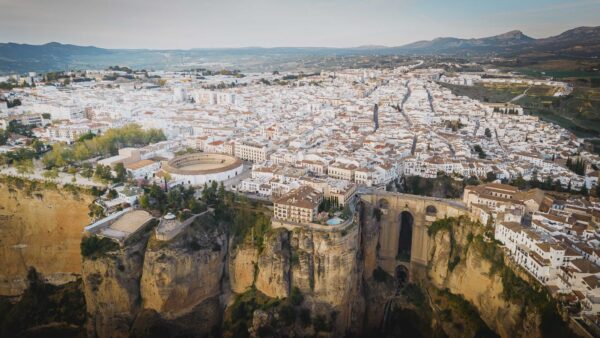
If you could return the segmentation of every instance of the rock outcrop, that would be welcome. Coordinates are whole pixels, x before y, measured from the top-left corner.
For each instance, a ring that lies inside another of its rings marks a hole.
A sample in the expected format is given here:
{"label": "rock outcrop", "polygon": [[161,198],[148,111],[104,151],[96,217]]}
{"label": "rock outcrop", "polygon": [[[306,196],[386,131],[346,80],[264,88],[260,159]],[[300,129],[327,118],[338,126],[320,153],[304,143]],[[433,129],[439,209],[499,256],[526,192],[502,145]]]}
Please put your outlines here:
{"label": "rock outcrop", "polygon": [[431,256],[428,274],[429,280],[437,289],[446,289],[453,294],[459,295],[474,306],[485,323],[502,337],[533,337],[540,336],[539,327],[539,313],[528,319],[523,318],[523,309],[526,305],[508,301],[503,295],[504,288],[501,274],[494,262],[483,256],[483,245],[495,245],[486,241],[484,235],[485,228],[481,225],[464,218],[458,218],[450,228],[438,231],[434,236],[434,244],[431,250]]}
{"label": "rock outcrop", "polygon": [[[417,332],[444,332],[449,335],[459,335],[455,323],[476,323],[464,331],[464,336],[475,336],[480,328],[491,329],[503,337],[540,337],[541,309],[507,299],[504,281],[497,264],[508,270],[502,260],[490,256],[489,249],[496,246],[485,237],[486,228],[465,218],[460,218],[430,233],[428,266],[391,262],[406,268],[396,268],[396,277],[383,270],[379,255],[381,228],[390,224],[378,217],[380,210],[367,203],[361,204],[358,220],[343,229],[285,228],[268,228],[268,217],[258,239],[253,229],[245,232],[217,222],[212,212],[201,216],[170,241],[157,241],[151,226],[136,234],[117,249],[88,257],[68,271],[81,269],[86,304],[88,337],[127,337],[162,332],[170,336],[218,336],[222,333],[232,336],[249,333],[258,337],[270,328],[281,334],[333,336],[360,335],[373,332],[385,336],[400,325],[408,325]],[[45,193],[42,197],[26,196],[7,186],[0,186],[9,193],[0,197],[3,207],[2,214],[13,212],[15,219],[54,224],[46,233],[66,222],[57,215],[72,215],[75,223],[85,219],[78,214],[88,209],[68,212],[52,208],[75,208],[71,205],[89,202],[85,200],[70,201],[58,191]],[[477,311],[477,315],[464,321],[457,317],[441,324],[449,309],[442,306],[452,303],[465,305],[462,300]],[[18,209],[24,203],[29,203],[52,221],[31,218]],[[8,252],[28,236],[18,235],[19,241],[2,239],[2,253]],[[79,258],[80,227],[71,240]],[[55,193],[47,207],[38,202]],[[3,222],[1,230],[18,233],[17,228],[7,228]],[[58,250],[59,245],[46,247],[49,253]],[[247,234],[237,239],[229,237],[233,233]],[[229,319],[237,317],[244,321],[243,325]],[[13,285],[4,289],[12,292],[19,289]],[[55,268],[45,256],[45,266]],[[26,259],[28,250],[20,250]],[[0,282],[7,284],[6,274]],[[45,250],[35,254],[42,257]]]}
{"label": "rock outcrop", "polygon": [[151,227],[127,240],[124,247],[115,252],[111,252],[95,259],[84,259],[83,267],[85,292],[89,317],[88,332],[91,337],[105,337],[130,336],[132,331],[143,332],[154,324],[160,323],[162,329],[175,333],[190,332],[200,336],[206,335],[220,327],[223,307],[220,298],[225,292],[222,287],[226,267],[227,237],[223,228],[215,224],[211,214],[198,218],[186,229],[170,241],[160,241],[156,239]]}
{"label": "rock outcrop", "polygon": [[274,298],[284,298],[288,296],[290,291],[290,259],[289,232],[284,229],[277,229],[268,233],[264,239],[264,248],[258,258],[257,267],[258,271],[255,283],[256,288],[269,297]]}
{"label": "rock outcrop", "polygon": [[202,305],[207,305],[215,316],[210,320],[206,317],[200,324],[206,333],[213,327],[220,325],[220,307],[214,308],[214,299],[218,299],[222,292],[221,284],[225,271],[225,265],[227,249],[227,237],[221,228],[206,226],[205,219],[198,219],[182,233],[169,242],[162,242],[152,238],[145,253],[144,264],[140,288],[143,308],[154,310],[165,319],[172,320],[195,311],[201,311]]}
{"label": "rock outcrop", "polygon": [[102,256],[83,260],[83,277],[84,291],[88,316],[88,337],[128,337],[130,328],[136,316],[141,309],[140,280],[142,275],[145,249],[149,235],[147,234],[134,242],[130,242],[125,246],[115,251],[106,253]]}
{"label": "rock outcrop", "polygon": [[74,281],[81,272],[80,243],[83,229],[90,221],[88,214],[88,204],[92,201],[93,197],[83,192],[75,194],[53,186],[46,187],[40,183],[15,179],[1,178],[0,183],[0,267],[0,296],[18,296],[27,288],[26,276],[29,267],[34,267],[49,282],[56,285]]}
{"label": "rock outcrop", "polygon": [[333,312],[337,313],[334,329],[341,335],[349,331],[359,331],[361,321],[355,319],[362,318],[364,305],[363,296],[361,292],[362,282],[362,263],[358,258],[359,246],[359,226],[354,224],[342,231],[325,231],[302,229],[297,229],[292,232],[291,243],[292,261],[291,278],[293,287],[298,287],[312,306],[313,310],[317,313],[329,314]]}
{"label": "rock outcrop", "polygon": [[259,249],[250,244],[243,243],[238,246],[230,249],[229,261],[228,265],[229,271],[229,278],[231,290],[235,293],[242,293],[248,290],[254,285],[255,273],[256,269],[258,269],[258,261]]}

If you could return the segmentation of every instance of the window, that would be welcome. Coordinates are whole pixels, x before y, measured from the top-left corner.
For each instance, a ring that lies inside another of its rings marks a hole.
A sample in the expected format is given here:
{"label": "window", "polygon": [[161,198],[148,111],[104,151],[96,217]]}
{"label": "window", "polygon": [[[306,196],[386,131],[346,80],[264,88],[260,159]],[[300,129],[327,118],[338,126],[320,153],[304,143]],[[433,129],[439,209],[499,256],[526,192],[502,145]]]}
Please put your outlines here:
{"label": "window", "polygon": [[380,199],[378,205],[379,203],[379,208],[384,209],[389,209],[389,202],[385,199]]}

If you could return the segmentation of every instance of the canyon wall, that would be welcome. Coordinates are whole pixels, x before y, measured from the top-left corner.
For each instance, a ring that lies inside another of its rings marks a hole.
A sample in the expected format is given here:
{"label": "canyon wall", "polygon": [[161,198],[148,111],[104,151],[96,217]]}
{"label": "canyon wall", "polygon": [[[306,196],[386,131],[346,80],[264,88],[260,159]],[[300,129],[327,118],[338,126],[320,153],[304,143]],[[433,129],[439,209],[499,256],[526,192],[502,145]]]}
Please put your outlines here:
{"label": "canyon wall", "polygon": [[[81,273],[86,306],[88,337],[144,336],[155,331],[169,335],[212,336],[236,336],[235,332],[244,332],[254,336],[267,332],[328,336],[360,335],[369,332],[391,337],[398,326],[392,326],[392,334],[385,330],[393,320],[405,327],[414,324],[423,332],[444,332],[448,335],[476,336],[481,328],[489,328],[502,337],[540,337],[541,309],[531,304],[507,299],[505,285],[500,269],[507,269],[497,245],[486,236],[488,229],[461,216],[430,232],[427,266],[409,264],[410,278],[390,274],[383,269],[379,251],[384,219],[378,216],[378,208],[368,203],[359,203],[359,218],[344,229],[269,229],[255,237],[252,231],[244,238],[233,238],[231,225],[218,221],[211,212],[203,216],[170,241],[158,241],[154,235],[155,222],[128,239],[125,245],[81,259],[80,252],[82,228],[88,223],[87,206],[92,200],[88,195],[24,185],[19,187],[0,182],[0,220],[2,262],[6,268],[1,271],[0,292],[7,295],[19,295],[26,286],[25,278],[28,266],[33,266],[51,281],[65,282]],[[469,322],[457,317],[445,319],[451,297],[458,297],[472,306],[478,316]],[[247,326],[227,327],[227,312],[234,316],[243,315]],[[422,289],[426,296],[416,306],[407,283]],[[455,330],[463,325],[463,334]]]}
{"label": "canyon wall", "polygon": [[93,337],[127,337],[133,335],[141,335],[148,330],[165,330],[175,335],[193,332],[195,336],[207,335],[220,327],[223,307],[220,297],[228,291],[222,289],[226,269],[227,237],[224,229],[215,223],[211,214],[198,218],[187,228],[170,241],[158,241],[154,234],[154,224],[148,225],[126,241],[124,246],[115,250],[83,259],[83,278],[88,317],[88,336]]}
{"label": "canyon wall", "polygon": [[508,266],[504,266],[504,257],[500,249],[489,236],[491,232],[485,233],[486,228],[480,224],[472,221],[465,216],[446,223],[450,225],[440,229],[433,234],[434,243],[430,252],[431,256],[427,281],[440,290],[446,290],[455,295],[459,295],[475,307],[481,318],[492,330],[502,337],[538,337],[542,336],[540,329],[542,309],[531,304],[527,304],[522,300],[511,300],[506,296],[505,288],[510,286],[503,281],[503,274],[513,273]]}
{"label": "canyon wall", "polygon": [[247,243],[233,248],[229,264],[231,289],[237,292],[242,292],[254,286],[256,290],[269,297],[282,299],[289,297],[293,289],[304,296],[303,306],[309,309],[314,316],[321,315],[329,318],[331,313],[337,314],[331,324],[333,334],[342,335],[351,332],[359,332],[362,328],[362,318],[364,314],[364,299],[361,292],[362,278],[362,263],[359,258],[360,240],[359,224],[354,224],[341,231],[327,231],[296,228],[292,232],[282,228],[270,230],[265,236],[263,249],[258,252],[249,247]]}
{"label": "canyon wall", "polygon": [[89,225],[88,206],[94,198],[85,192],[75,193],[54,186],[46,187],[42,184],[28,181],[0,178],[0,267],[0,296],[19,296],[27,286],[26,277],[27,269],[32,266],[51,283],[60,284],[72,281],[81,273],[80,243],[84,226]]}
{"label": "canyon wall", "polygon": [[83,281],[88,319],[87,331],[89,337],[128,337],[133,321],[141,309],[140,281],[144,264],[144,253],[149,236],[148,234],[114,251],[98,254],[93,257],[83,259]]}

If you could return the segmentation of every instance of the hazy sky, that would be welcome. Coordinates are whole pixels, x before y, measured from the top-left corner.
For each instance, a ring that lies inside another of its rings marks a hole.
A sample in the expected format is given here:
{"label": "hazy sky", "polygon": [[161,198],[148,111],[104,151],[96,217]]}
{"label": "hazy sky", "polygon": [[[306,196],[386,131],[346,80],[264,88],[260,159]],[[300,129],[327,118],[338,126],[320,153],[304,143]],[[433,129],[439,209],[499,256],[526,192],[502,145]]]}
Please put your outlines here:
{"label": "hazy sky", "polygon": [[600,26],[600,0],[356,0],[90,0],[0,0],[0,42],[14,42],[40,44],[53,41],[111,48],[169,48],[271,46],[320,46],[343,47],[366,45],[382,45],[395,46],[419,40],[445,36],[470,38],[494,35],[518,28],[533,37],[547,37],[578,26]]}

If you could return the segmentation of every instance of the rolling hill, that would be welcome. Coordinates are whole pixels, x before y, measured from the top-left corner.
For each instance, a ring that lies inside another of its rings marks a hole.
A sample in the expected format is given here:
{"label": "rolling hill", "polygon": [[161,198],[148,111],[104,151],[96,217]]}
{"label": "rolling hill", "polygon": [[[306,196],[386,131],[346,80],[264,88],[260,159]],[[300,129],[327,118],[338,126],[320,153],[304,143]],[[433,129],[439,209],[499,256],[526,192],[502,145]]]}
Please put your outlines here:
{"label": "rolling hill", "polygon": [[490,37],[470,39],[443,37],[428,41],[420,41],[401,46],[392,47],[369,45],[351,48],[299,47],[262,48],[258,47],[215,49],[200,48],[185,50],[162,50],[106,49],[90,46],[77,46],[54,42],[42,45],[34,45],[10,43],[0,43],[0,74],[7,73],[34,71],[40,72],[75,69],[98,68],[116,64],[139,68],[168,69],[200,66],[206,63],[217,63],[242,68],[249,65],[266,64],[273,62],[293,64],[302,59],[320,57],[385,55],[432,55],[468,57],[473,56],[489,56],[559,58],[587,58],[600,56],[600,26],[598,27],[579,27],[566,31],[559,35],[538,39],[532,38],[517,30]]}

